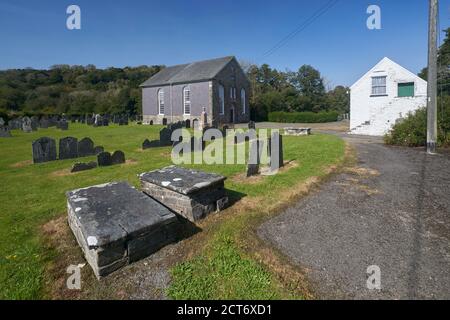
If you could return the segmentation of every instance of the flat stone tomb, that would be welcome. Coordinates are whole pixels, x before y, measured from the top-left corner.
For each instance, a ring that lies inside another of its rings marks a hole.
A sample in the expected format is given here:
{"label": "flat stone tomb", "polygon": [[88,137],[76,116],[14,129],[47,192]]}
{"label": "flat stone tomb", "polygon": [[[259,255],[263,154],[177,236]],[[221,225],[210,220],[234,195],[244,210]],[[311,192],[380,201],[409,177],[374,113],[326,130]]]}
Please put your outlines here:
{"label": "flat stone tomb", "polygon": [[225,177],[216,174],[212,174],[199,171],[191,170],[174,166],[170,166],[162,169],[140,174],[140,180],[143,191],[175,212],[192,222],[195,222],[206,217],[210,213],[219,211],[225,208],[228,203],[228,198],[224,186]]}
{"label": "flat stone tomb", "polygon": [[311,128],[284,128],[285,135],[292,136],[298,136],[311,135]]}
{"label": "flat stone tomb", "polygon": [[125,182],[116,182],[75,190],[67,193],[68,218],[69,224],[75,236],[96,276],[100,278],[128,264],[144,258],[170,243],[176,241],[179,225],[178,219],[175,214],[159,203],[131,186]]}

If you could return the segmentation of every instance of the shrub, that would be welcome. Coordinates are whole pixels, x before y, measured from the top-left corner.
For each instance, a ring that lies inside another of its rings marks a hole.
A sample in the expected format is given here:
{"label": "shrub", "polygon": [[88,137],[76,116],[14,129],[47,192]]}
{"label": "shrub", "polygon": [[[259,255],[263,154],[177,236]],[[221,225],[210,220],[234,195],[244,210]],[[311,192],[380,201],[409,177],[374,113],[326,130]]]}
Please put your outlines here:
{"label": "shrub", "polygon": [[321,112],[317,113],[311,112],[273,112],[269,113],[268,119],[270,122],[289,123],[319,123],[334,122],[338,121],[339,112],[334,111],[327,112]]}
{"label": "shrub", "polygon": [[[401,122],[395,125],[389,134],[385,135],[384,140],[386,144],[393,145],[413,147],[426,146],[427,140],[427,108],[422,108],[410,114]],[[444,97],[439,99],[438,106],[438,144],[441,146],[450,146],[450,97]]]}

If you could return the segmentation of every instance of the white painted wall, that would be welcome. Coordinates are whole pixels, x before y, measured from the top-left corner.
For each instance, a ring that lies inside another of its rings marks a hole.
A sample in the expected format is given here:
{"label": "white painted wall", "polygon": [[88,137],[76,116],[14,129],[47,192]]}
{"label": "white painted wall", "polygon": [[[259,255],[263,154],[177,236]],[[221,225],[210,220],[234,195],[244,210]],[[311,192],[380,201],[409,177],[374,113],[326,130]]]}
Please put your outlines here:
{"label": "white painted wall", "polygon": [[[426,106],[427,98],[427,82],[416,75],[386,57],[360,79],[351,87],[350,110],[350,126],[352,134],[356,134],[376,136],[381,136],[389,132],[394,124],[400,119],[406,117],[409,112],[413,112],[418,109]],[[387,96],[371,96],[372,92],[372,76],[387,76],[386,83]],[[407,83],[410,82],[415,82],[415,97],[398,97],[398,83]]]}

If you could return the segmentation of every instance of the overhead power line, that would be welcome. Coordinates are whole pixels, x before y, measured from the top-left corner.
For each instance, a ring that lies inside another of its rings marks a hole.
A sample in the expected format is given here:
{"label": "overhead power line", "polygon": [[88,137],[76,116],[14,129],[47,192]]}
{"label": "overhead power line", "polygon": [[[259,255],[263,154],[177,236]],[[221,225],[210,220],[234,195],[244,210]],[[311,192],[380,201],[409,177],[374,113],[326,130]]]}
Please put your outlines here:
{"label": "overhead power line", "polygon": [[340,1],[338,0],[329,0],[326,4],[316,11],[316,12],[289,34],[282,39],[270,49],[266,51],[263,55],[264,58],[274,53],[288,43],[292,39],[323,15],[333,7]]}

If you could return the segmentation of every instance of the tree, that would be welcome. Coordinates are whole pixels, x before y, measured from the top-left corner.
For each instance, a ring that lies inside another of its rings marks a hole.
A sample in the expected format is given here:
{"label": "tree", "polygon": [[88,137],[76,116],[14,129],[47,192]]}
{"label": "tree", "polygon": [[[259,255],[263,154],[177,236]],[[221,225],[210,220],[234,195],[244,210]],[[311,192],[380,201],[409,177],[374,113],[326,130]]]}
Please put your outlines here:
{"label": "tree", "polygon": [[349,90],[351,90],[347,87],[341,86],[337,86],[332,90],[327,93],[327,102],[326,104],[330,110],[331,109],[338,111],[342,113],[349,113],[350,111]]}

